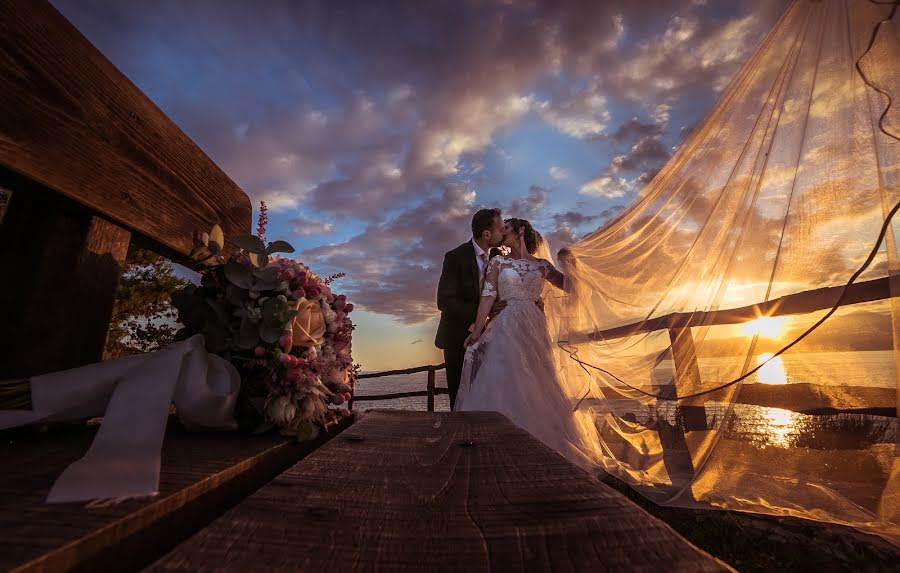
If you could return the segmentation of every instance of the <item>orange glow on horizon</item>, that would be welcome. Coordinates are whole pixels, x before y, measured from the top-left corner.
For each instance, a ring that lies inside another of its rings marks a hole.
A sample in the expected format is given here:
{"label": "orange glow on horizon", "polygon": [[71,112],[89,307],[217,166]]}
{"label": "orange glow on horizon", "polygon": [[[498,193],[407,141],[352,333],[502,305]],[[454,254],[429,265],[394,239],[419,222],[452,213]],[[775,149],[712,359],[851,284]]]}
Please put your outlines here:
{"label": "orange glow on horizon", "polygon": [[786,325],[790,318],[785,316],[777,317],[766,317],[764,316],[740,325],[740,329],[743,334],[747,336],[759,335],[769,338],[777,338],[784,333]]}

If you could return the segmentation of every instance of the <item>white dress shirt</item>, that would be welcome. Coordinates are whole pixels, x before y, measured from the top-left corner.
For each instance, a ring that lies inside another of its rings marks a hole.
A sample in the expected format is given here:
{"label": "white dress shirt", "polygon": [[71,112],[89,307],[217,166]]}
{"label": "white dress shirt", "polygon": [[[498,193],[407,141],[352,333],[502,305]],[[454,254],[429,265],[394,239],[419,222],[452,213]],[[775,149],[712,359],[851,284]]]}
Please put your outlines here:
{"label": "white dress shirt", "polygon": [[475,242],[474,237],[471,242],[473,244],[476,256],[477,266],[478,264],[479,277],[483,277],[486,263],[482,255],[486,252]]}

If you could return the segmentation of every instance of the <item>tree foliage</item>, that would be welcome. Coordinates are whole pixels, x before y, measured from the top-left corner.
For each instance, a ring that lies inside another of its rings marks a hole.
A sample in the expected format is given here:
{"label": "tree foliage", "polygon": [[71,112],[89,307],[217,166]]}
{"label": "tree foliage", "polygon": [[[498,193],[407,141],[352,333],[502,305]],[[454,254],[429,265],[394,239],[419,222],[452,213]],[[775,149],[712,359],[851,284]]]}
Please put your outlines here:
{"label": "tree foliage", "polygon": [[171,296],[174,291],[187,285],[191,281],[175,276],[173,263],[151,251],[131,245],[128,252],[125,266],[118,286],[117,295],[103,356],[107,359],[157,350],[172,342],[178,327],[175,310],[171,303]]}

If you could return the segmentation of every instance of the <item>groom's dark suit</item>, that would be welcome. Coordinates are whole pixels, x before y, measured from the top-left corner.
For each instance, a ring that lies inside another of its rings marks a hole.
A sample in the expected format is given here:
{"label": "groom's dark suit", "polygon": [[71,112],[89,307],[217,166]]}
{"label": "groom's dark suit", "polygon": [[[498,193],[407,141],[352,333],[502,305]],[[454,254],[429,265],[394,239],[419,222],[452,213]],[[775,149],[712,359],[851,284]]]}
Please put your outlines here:
{"label": "groom's dark suit", "polygon": [[[468,334],[468,328],[475,320],[480,299],[480,276],[474,246],[470,240],[445,254],[437,292],[437,306],[442,313],[435,341],[435,345],[444,351],[448,387],[450,396],[451,408],[454,408],[459,385],[465,350],[463,344]],[[500,252],[493,248],[490,253],[491,257]]]}

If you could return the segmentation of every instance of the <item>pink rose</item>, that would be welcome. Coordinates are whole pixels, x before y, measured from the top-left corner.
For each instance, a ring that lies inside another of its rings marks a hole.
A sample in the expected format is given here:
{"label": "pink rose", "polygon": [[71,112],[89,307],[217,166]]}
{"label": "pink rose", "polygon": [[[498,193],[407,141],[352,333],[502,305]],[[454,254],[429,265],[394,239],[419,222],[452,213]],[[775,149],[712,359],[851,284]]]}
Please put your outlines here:
{"label": "pink rose", "polygon": [[265,355],[266,351],[262,346],[257,346],[254,350],[254,355],[257,357],[262,357]]}
{"label": "pink rose", "polygon": [[345,308],[344,310],[346,313],[350,313],[354,309],[354,305],[352,303],[348,303]]}

